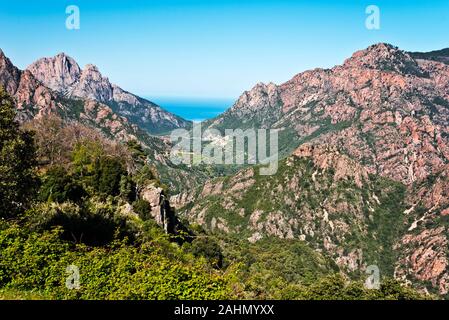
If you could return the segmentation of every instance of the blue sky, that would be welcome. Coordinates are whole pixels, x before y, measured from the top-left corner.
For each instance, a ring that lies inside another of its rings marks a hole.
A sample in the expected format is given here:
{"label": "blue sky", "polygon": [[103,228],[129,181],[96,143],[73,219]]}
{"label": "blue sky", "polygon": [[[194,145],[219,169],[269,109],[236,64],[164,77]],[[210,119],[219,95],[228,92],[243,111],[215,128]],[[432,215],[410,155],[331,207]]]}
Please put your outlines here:
{"label": "blue sky", "polygon": [[[376,42],[389,42],[407,50],[424,51],[449,47],[449,1],[402,1],[358,0],[336,1],[313,0],[307,1],[251,1],[247,0],[213,1],[188,0],[142,1],[47,0],[35,1],[13,0],[0,0],[0,46],[18,67],[24,68],[39,57],[65,52],[76,59],[82,67],[88,63],[96,64],[111,81],[132,92],[145,96],[179,96],[236,98],[241,93],[260,81],[282,83],[301,71],[317,67],[329,67],[339,64],[353,52]],[[381,9],[381,30],[369,30],[365,28],[365,8],[373,3]],[[65,9],[69,5],[78,5],[81,13],[81,30],[66,30],[65,25],[66,16]]]}

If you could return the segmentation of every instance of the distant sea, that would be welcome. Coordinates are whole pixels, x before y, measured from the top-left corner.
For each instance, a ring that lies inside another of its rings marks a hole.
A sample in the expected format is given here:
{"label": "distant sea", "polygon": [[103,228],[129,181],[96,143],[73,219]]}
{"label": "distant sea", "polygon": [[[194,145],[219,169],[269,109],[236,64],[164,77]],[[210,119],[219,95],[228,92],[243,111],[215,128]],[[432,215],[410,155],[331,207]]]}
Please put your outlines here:
{"label": "distant sea", "polygon": [[162,107],[164,109],[185,119],[193,121],[201,121],[213,118],[220,114],[232,106],[235,101],[234,99],[202,98],[193,98],[153,97],[147,97],[146,98]]}

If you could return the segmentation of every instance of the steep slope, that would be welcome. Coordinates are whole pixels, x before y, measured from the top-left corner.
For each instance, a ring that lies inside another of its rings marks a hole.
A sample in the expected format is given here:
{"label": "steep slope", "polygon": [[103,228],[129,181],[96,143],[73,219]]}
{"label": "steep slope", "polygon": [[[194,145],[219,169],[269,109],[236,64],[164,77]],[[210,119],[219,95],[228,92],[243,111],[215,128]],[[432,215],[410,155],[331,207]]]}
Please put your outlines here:
{"label": "steep slope", "polygon": [[449,178],[447,169],[409,188],[399,182],[369,174],[367,168],[339,152],[334,146],[305,144],[294,151],[292,155],[281,162],[277,173],[273,176],[259,176],[257,167],[244,169],[234,176],[212,180],[196,190],[171,197],[171,203],[176,206],[181,216],[204,227],[211,233],[225,234],[256,243],[276,238],[299,241],[329,257],[348,275],[358,277],[371,265],[378,265],[382,276],[396,277],[426,291],[446,296],[449,292],[449,254],[447,233],[449,225]]}
{"label": "steep slope", "polygon": [[[306,189],[292,173],[285,169],[292,157],[283,161],[277,174],[271,178],[257,177],[250,168],[230,178],[213,182],[195,193],[179,195],[173,199],[185,214],[211,229],[240,233],[252,241],[268,235],[284,238],[299,238],[330,254],[340,266],[351,271],[373,260],[385,271],[422,288],[444,295],[449,293],[447,218],[449,214],[448,166],[449,156],[449,67],[447,63],[447,50],[424,53],[408,53],[386,44],[378,44],[355,53],[341,65],[328,70],[316,69],[299,74],[283,85],[259,84],[242,95],[230,110],[208,122],[208,126],[222,130],[228,128],[281,128],[280,149],[282,155],[303,158],[307,154],[313,158],[315,152],[304,152],[309,144],[319,151],[325,145],[330,145],[348,160],[337,166],[340,172],[366,172],[351,180],[359,189],[345,185],[335,190],[327,183],[336,172],[318,177],[317,162],[308,169],[304,164],[294,165],[294,172],[304,177],[303,184],[315,186],[313,190]],[[333,228],[317,229],[313,224],[324,225],[323,221],[332,221]],[[365,217],[361,212],[372,212],[373,219]],[[320,156],[326,164],[333,163],[328,157]],[[339,213],[345,219],[333,221]],[[313,238],[303,230],[313,230]],[[357,207],[353,205],[353,199],[359,199]],[[337,228],[346,224],[349,228]]]}
{"label": "steep slope", "polygon": [[51,91],[36,80],[30,72],[23,72],[14,66],[8,58],[4,54],[0,48],[0,84],[6,91],[10,95],[16,98],[18,105],[18,116],[20,120],[25,120],[34,116],[47,113],[56,108],[55,97]]}
{"label": "steep slope", "polygon": [[395,272],[396,277],[404,279],[410,282],[417,283],[422,287],[426,288],[433,292],[448,295],[449,291],[449,272],[448,265],[449,257],[448,240],[449,214],[449,166],[439,173],[429,177],[425,180],[415,184],[410,190],[407,198],[408,208],[406,212],[406,232],[400,241],[396,244],[395,248],[400,254],[400,258],[397,263]]}
{"label": "steep slope", "polygon": [[341,153],[331,146],[320,146],[304,145],[296,150],[292,155],[281,162],[277,173],[273,176],[260,176],[255,168],[244,169],[234,176],[211,181],[193,193],[179,195],[172,198],[172,203],[178,207],[181,215],[203,226],[212,232],[221,232],[235,234],[248,239],[249,242],[256,242],[267,237],[275,237],[283,239],[297,239],[305,242],[313,248],[332,257],[341,268],[350,274],[361,274],[368,265],[374,264],[379,266],[384,275],[393,275],[396,253],[391,248],[402,233],[405,205],[405,186],[390,180],[370,175],[364,167]]}
{"label": "steep slope", "polygon": [[319,143],[324,142],[335,145],[351,157],[366,165],[370,173],[375,173],[409,185],[438,172],[449,162],[449,138],[449,66],[437,61],[414,59],[412,55],[388,44],[378,44],[356,53],[341,65],[328,70],[316,69],[299,74],[289,81],[279,86],[259,84],[241,96],[233,107],[215,119],[211,120],[208,125],[219,129],[230,128],[246,128],[253,127],[282,129],[280,136],[280,147],[283,155],[287,155],[299,145],[305,142]]}
{"label": "steep slope", "polygon": [[101,102],[107,105],[115,112],[119,115],[127,118],[131,123],[135,124],[151,133],[156,134],[164,133],[177,128],[190,126],[190,122],[172,114],[164,110],[155,104],[130,93],[122,89],[116,85],[110,83],[108,79],[101,74],[96,66],[88,64],[82,70],[74,59],[62,53],[53,57],[39,59],[27,68],[34,76],[46,86],[53,90],[61,93],[66,97],[76,97],[89,99]]}

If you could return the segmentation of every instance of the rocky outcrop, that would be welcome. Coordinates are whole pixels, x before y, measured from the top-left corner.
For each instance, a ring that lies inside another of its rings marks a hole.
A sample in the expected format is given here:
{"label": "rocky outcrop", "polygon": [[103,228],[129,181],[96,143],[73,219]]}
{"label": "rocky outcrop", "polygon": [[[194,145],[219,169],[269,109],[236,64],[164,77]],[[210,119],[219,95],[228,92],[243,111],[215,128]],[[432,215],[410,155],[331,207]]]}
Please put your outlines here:
{"label": "rocky outcrop", "polygon": [[449,271],[447,263],[449,259],[448,238],[447,240],[449,207],[449,167],[446,167],[442,172],[414,185],[409,192],[407,202],[409,206],[405,212],[407,217],[406,232],[395,247],[401,258],[397,261],[395,273],[397,277],[416,284],[425,289],[429,289],[436,293],[447,296],[449,292]]}
{"label": "rocky outcrop", "polygon": [[17,116],[19,120],[24,121],[28,120],[34,117],[39,117],[49,113],[54,112],[58,109],[57,96],[51,90],[44,86],[38,81],[34,77],[29,71],[22,71],[15,67],[0,49],[0,84],[6,91],[10,95],[14,97],[17,103],[18,112]]}
{"label": "rocky outcrop", "polygon": [[65,55],[64,53],[60,53],[53,58],[42,58],[27,68],[35,77],[37,79],[53,90],[61,92],[64,92],[75,86],[79,80],[82,71],[74,59]]}
{"label": "rocky outcrop", "polygon": [[141,192],[140,197],[146,201],[150,204],[151,208],[150,214],[159,226],[162,227],[167,234],[175,234],[183,228],[178,219],[173,209],[171,208],[169,200],[165,194],[162,188],[158,187],[154,184],[150,184],[145,187]]}
{"label": "rocky outcrop", "polygon": [[232,119],[237,119],[241,129],[252,127],[256,122],[259,129],[260,128],[268,128],[272,123],[278,119],[281,114],[280,110],[281,104],[279,87],[272,83],[267,84],[259,83],[249,91],[246,91],[242,94],[234,105],[222,115],[206,123],[206,124],[210,126],[224,129],[233,127]]}
{"label": "rocky outcrop", "polygon": [[15,94],[18,88],[20,81],[21,75],[21,71],[13,65],[9,59],[8,59],[0,48],[0,85],[5,89],[8,94],[13,95]]}
{"label": "rocky outcrop", "polygon": [[421,69],[416,60],[408,53],[398,49],[398,48],[388,44],[382,43],[370,46],[366,49],[355,52],[352,57],[348,59],[344,62],[343,67],[347,68],[366,69],[370,69],[397,73],[402,75],[423,76],[428,74],[425,70]]}
{"label": "rocky outcrop", "polygon": [[[358,187],[361,188],[369,181],[368,171],[360,164],[339,152],[335,146],[304,144],[292,153],[299,158],[311,158],[314,164],[319,170],[324,171],[331,169],[334,170],[334,181],[345,180],[353,180]],[[314,175],[312,180],[316,179]]]}
{"label": "rocky outcrop", "polygon": [[448,243],[446,227],[437,227],[423,230],[417,234],[408,234],[402,238],[396,249],[401,251],[402,259],[398,261],[395,273],[396,277],[410,282],[417,283],[424,289],[429,282],[433,288],[433,291],[442,295],[447,295],[449,292],[449,275],[447,270],[448,264],[448,254],[447,249]]}

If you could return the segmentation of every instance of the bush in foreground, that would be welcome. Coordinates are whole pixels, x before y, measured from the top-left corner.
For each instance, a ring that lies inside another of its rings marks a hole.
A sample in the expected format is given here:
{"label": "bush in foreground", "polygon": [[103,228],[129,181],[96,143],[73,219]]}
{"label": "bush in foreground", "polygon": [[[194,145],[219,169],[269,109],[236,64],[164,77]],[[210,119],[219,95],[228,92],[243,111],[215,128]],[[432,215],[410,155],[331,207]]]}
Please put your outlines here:
{"label": "bush in foreground", "polygon": [[[219,299],[232,298],[231,285],[235,274],[230,271],[226,273],[212,269],[204,259],[195,259],[190,255],[185,254],[172,244],[168,244],[157,242],[149,242],[138,248],[130,246],[123,242],[116,242],[107,247],[94,248],[83,245],[75,245],[59,240],[61,230],[57,228],[43,233],[29,232],[15,225],[10,226],[3,224],[0,230],[0,288],[25,292],[38,292],[53,299]],[[66,282],[70,275],[66,270],[69,265],[78,266],[80,274],[80,288],[71,290],[66,287]]]}

